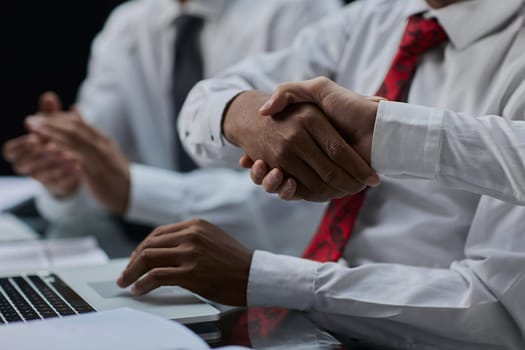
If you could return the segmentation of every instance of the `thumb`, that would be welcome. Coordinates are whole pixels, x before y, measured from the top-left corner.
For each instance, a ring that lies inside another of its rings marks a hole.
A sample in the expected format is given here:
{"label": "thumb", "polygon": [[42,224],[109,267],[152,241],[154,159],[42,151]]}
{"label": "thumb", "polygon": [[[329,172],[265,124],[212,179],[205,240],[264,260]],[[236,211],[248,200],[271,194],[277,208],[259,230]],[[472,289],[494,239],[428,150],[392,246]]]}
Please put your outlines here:
{"label": "thumb", "polygon": [[315,79],[310,81],[293,82],[280,84],[267,102],[260,108],[259,112],[263,115],[268,115],[266,116],[277,114],[281,112],[287,107],[293,104],[309,102],[316,104],[320,103],[315,92]]}
{"label": "thumb", "polygon": [[61,101],[59,97],[56,93],[52,92],[46,92],[40,96],[39,103],[39,109],[41,113],[46,114],[51,114],[59,112],[62,110],[62,106]]}

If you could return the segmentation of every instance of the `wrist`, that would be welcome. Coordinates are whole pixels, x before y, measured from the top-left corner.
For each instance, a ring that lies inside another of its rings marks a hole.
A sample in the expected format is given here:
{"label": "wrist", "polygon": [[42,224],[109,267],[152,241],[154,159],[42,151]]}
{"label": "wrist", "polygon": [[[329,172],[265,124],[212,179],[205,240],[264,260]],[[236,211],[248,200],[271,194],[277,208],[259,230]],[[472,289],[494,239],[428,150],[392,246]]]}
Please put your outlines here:
{"label": "wrist", "polygon": [[[363,109],[362,114],[362,118],[356,131],[352,138],[352,145],[354,148],[367,163],[371,165],[371,152],[374,132],[377,116],[379,104],[378,102],[368,102],[366,108]],[[353,120],[350,117],[349,120]]]}
{"label": "wrist", "polygon": [[260,107],[269,99],[270,95],[264,93],[259,91],[245,91],[233,98],[226,108],[224,114],[222,124],[222,132],[225,138],[231,143],[242,148],[244,140],[253,136],[250,136],[257,127],[254,122],[260,117],[259,112]]}

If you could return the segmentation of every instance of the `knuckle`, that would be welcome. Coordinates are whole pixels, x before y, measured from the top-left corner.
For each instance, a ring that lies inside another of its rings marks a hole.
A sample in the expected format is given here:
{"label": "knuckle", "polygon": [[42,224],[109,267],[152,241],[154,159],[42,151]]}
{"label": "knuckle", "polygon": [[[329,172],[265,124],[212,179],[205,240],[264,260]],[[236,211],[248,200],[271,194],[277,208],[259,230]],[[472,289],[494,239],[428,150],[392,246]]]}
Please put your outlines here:
{"label": "knuckle", "polygon": [[189,275],[194,275],[194,274],[198,269],[198,263],[195,261],[191,261],[186,264],[185,267],[184,271]]}
{"label": "knuckle", "polygon": [[302,138],[302,133],[294,130],[294,131],[286,135],[285,140],[286,144],[284,145],[288,147],[299,145]]}
{"label": "knuckle", "polygon": [[162,235],[168,229],[168,225],[162,225],[164,226],[160,226],[154,229],[150,235],[151,236],[155,236]]}
{"label": "knuckle", "polygon": [[327,146],[327,155],[328,155],[330,159],[335,160],[341,159],[343,153],[343,149],[342,146],[336,143],[329,142]]}
{"label": "knuckle", "polygon": [[160,286],[165,276],[165,275],[162,270],[158,269],[154,269],[148,273],[151,280],[155,285]]}
{"label": "knuckle", "polygon": [[199,218],[195,218],[190,221],[190,222],[192,226],[201,226],[203,225],[205,221],[203,219]]}
{"label": "knuckle", "polygon": [[322,175],[322,177],[323,181],[327,184],[332,184],[336,183],[339,178],[339,173],[337,169],[333,168],[329,168],[325,170],[325,171]]}
{"label": "knuckle", "polygon": [[153,258],[153,250],[149,248],[144,248],[140,253],[140,258],[146,266],[150,266],[152,262]]}
{"label": "knuckle", "polygon": [[184,252],[183,250],[182,255],[189,259],[194,260],[195,257],[199,255],[199,247],[193,244],[185,247]]}
{"label": "knuckle", "polygon": [[[141,245],[142,252],[144,252],[152,248],[152,244],[150,239],[147,239],[143,241]],[[149,253],[145,253],[143,254],[147,254]]]}
{"label": "knuckle", "polygon": [[281,162],[289,157],[290,149],[294,141],[294,137],[290,135],[285,135],[276,145],[274,148],[273,152],[275,159],[279,162]]}
{"label": "knuckle", "polygon": [[278,84],[275,90],[276,94],[280,96],[286,93],[287,91],[287,87],[286,83],[281,83],[279,84]]}
{"label": "knuckle", "polygon": [[319,88],[323,88],[330,84],[331,82],[332,81],[328,78],[324,76],[321,76],[313,79],[314,87]]}
{"label": "knuckle", "polygon": [[195,229],[194,228],[190,228],[188,231],[180,235],[180,244],[184,244],[186,246],[192,245],[196,243],[197,239],[197,235],[198,235]]}

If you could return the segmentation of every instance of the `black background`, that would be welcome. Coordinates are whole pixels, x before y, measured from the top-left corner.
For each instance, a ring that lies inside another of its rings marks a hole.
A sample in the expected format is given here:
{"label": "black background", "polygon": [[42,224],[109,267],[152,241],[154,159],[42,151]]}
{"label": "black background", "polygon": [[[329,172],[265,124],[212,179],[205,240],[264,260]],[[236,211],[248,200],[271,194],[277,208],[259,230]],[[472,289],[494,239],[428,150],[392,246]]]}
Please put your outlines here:
{"label": "black background", "polygon": [[[65,106],[71,105],[74,101],[78,85],[84,79],[90,45],[95,35],[102,27],[108,15],[115,6],[123,2],[122,0],[7,0],[0,2],[0,29],[7,34],[0,48],[1,106],[0,145],[10,138],[20,135],[24,132],[22,125],[23,118],[36,110],[38,97],[43,92],[49,90],[56,91],[62,98]],[[6,175],[11,173],[10,167],[0,158],[0,174]]]}
{"label": "black background", "polygon": [[[22,121],[25,116],[36,111],[38,96],[43,92],[49,90],[56,91],[63,98],[63,102],[67,106],[73,103],[79,83],[84,79],[91,41],[103,25],[105,20],[112,9],[123,0],[9,0],[0,2],[0,24],[5,40],[0,50],[1,104],[0,145],[8,139],[23,133]],[[0,174],[9,174],[12,170],[2,159],[0,165]]]}

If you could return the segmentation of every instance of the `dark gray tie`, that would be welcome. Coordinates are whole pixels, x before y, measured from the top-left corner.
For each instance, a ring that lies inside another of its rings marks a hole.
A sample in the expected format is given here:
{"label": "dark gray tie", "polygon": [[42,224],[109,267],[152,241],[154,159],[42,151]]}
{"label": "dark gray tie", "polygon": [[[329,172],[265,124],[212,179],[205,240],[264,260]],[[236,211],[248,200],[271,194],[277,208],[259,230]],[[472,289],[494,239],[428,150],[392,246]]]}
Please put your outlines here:
{"label": "dark gray tie", "polygon": [[189,92],[197,82],[203,79],[203,62],[201,49],[200,36],[204,22],[202,18],[187,14],[183,14],[176,18],[175,22],[176,30],[174,66],[173,75],[174,79],[173,86],[173,96],[175,119],[175,135],[177,151],[176,168],[182,172],[188,172],[197,168],[197,166],[184,150],[177,133],[177,119],[186,98]]}

